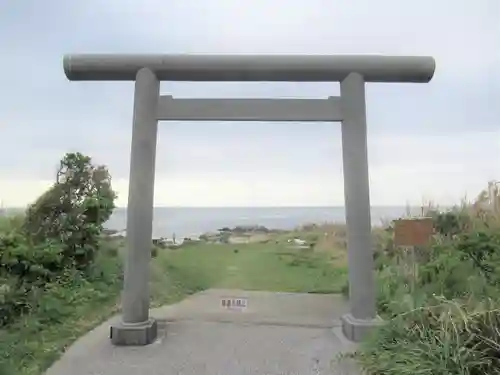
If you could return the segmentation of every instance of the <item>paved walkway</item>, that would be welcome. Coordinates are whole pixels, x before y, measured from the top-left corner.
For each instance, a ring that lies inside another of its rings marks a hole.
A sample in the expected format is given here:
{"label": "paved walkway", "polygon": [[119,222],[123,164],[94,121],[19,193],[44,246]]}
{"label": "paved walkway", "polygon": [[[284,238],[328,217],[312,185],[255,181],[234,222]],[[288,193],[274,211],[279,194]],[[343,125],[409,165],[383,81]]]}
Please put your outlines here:
{"label": "paved walkway", "polygon": [[[342,296],[328,295],[260,292],[213,289],[194,295],[178,304],[154,309],[150,314],[159,320],[159,334],[156,342],[146,347],[113,347],[109,340],[109,325],[116,317],[93,330],[73,344],[62,358],[47,371],[46,375],[204,375],[304,375],[313,374],[358,375],[353,364],[346,361],[339,363],[335,354],[352,350],[354,346],[341,336],[339,318],[348,308]],[[221,307],[221,297],[242,297],[248,299],[248,306],[235,312]]]}

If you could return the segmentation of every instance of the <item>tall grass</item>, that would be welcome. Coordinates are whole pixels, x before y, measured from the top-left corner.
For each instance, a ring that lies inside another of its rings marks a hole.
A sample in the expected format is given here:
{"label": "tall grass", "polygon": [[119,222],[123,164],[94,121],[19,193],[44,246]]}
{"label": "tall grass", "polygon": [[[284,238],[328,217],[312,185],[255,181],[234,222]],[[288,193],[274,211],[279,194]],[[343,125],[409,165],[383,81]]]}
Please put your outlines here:
{"label": "tall grass", "polygon": [[362,344],[356,356],[362,368],[370,375],[436,374],[461,375],[500,374],[500,214],[476,203],[464,201],[461,205],[443,213],[430,204],[423,214],[433,217],[436,233],[429,247],[420,250],[421,256],[416,258],[411,265],[416,272],[409,271],[408,260],[400,249],[395,248],[391,242],[392,232],[390,227],[381,235],[376,257],[378,294],[377,298],[378,310],[387,323],[374,331],[367,341]]}

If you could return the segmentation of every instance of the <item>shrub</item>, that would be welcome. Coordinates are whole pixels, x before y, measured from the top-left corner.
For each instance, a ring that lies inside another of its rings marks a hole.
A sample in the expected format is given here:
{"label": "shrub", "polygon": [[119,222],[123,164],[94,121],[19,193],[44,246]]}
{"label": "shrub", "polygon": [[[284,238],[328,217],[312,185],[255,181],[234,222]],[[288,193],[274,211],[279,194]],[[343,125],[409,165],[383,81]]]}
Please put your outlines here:
{"label": "shrub", "polygon": [[36,305],[37,297],[41,290],[47,292],[49,287],[56,288],[64,280],[75,280],[80,271],[89,271],[101,241],[102,225],[113,213],[115,194],[111,187],[109,174],[105,167],[92,165],[90,158],[78,153],[65,154],[61,161],[55,184],[27,209],[25,216],[19,216],[2,219],[0,229],[0,326],[7,324],[20,315],[28,312]]}
{"label": "shrub", "polygon": [[31,306],[29,302],[30,300],[29,295],[32,289],[27,284],[22,282],[19,278],[2,276],[0,279],[0,327],[1,327],[11,322],[17,316],[30,310]]}
{"label": "shrub", "polygon": [[24,282],[35,283],[42,283],[50,280],[62,270],[61,261],[63,257],[63,248],[61,244],[48,241],[43,243],[34,245],[26,242],[24,239],[18,239],[17,242],[6,244],[8,238],[4,237],[0,239],[0,247],[3,271],[10,275],[20,277]]}
{"label": "shrub", "polygon": [[428,215],[432,217],[433,221],[433,225],[437,233],[443,235],[447,236],[451,236],[456,235],[465,231],[471,226],[472,219],[465,210],[461,209],[455,209],[447,212],[429,211]]}
{"label": "shrub", "polygon": [[470,260],[474,266],[491,286],[496,286],[500,284],[500,232],[496,230],[489,230],[487,231],[479,231],[462,235],[456,245],[456,247],[462,254],[463,259]]}
{"label": "shrub", "polygon": [[0,326],[10,323],[15,317],[28,312],[33,307],[31,302],[33,291],[37,288],[41,288],[48,282],[56,278],[61,270],[61,263],[62,245],[51,242],[47,242],[36,245],[31,244],[17,228],[0,236]]}
{"label": "shrub", "polygon": [[107,170],[104,166],[96,166],[91,163],[91,158],[78,153],[67,153],[60,163],[56,183],[32,205],[27,210],[24,228],[29,239],[35,244],[39,244],[49,240],[64,244],[63,255],[63,263],[81,269],[85,268],[94,260],[103,223],[113,214],[115,194],[111,187],[111,179]]}

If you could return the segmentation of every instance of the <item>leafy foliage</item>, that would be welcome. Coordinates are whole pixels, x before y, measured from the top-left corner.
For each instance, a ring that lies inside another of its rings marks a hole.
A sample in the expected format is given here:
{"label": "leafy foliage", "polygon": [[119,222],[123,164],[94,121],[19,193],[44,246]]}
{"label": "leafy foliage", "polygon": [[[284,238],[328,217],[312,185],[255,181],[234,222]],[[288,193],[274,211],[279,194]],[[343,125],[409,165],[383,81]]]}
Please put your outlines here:
{"label": "leafy foliage", "polygon": [[454,210],[446,212],[430,211],[428,214],[433,218],[433,222],[435,230],[438,234],[447,236],[451,236],[456,235],[467,229],[470,225],[471,221],[470,217],[465,211],[459,210]]}
{"label": "leafy foliage", "polygon": [[49,240],[64,244],[62,261],[66,267],[69,263],[80,269],[87,267],[94,259],[99,237],[102,231],[102,224],[108,220],[114,209],[115,192],[111,189],[111,179],[107,170],[104,166],[94,166],[91,162],[91,158],[78,153],[69,153],[61,160],[56,183],[32,205],[27,210],[24,228],[30,240],[35,244],[39,244]]}
{"label": "leafy foliage", "polygon": [[111,179],[106,167],[93,165],[90,158],[79,153],[68,153],[61,160],[55,184],[41,196],[29,207],[23,217],[8,218],[3,221],[0,239],[0,326],[5,325],[33,308],[37,293],[47,289],[49,285],[59,285],[65,280],[78,278],[84,272],[90,272],[101,241],[101,234],[104,223],[113,213],[115,194],[111,187]]}
{"label": "leafy foliage", "polygon": [[462,254],[463,258],[471,261],[476,269],[481,273],[487,283],[493,286],[498,286],[500,283],[500,232],[497,230],[491,230],[487,231],[480,231],[471,233],[467,233],[462,236],[457,244],[457,248]]}

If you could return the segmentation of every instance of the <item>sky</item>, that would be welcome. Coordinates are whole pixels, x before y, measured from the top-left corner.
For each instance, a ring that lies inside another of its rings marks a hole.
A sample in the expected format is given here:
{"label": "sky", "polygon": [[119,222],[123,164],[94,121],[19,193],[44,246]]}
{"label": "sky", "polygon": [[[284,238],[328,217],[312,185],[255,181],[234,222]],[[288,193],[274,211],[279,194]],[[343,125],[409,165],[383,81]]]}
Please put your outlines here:
{"label": "sky", "polygon": [[[26,206],[54,182],[58,161],[67,152],[79,151],[108,166],[120,207],[127,204],[133,96],[133,82],[68,82],[62,70],[62,56],[69,53],[274,54],[322,54],[377,53],[391,55],[429,55],[435,57],[437,69],[433,80],[427,84],[367,84],[366,88],[371,201],[372,205],[417,205],[431,201],[443,205],[458,203],[464,197],[474,197],[492,180],[500,180],[500,4],[497,0],[427,0],[411,1],[389,0],[254,0],[250,1],[210,0],[76,0],[70,1],[0,0],[0,199],[5,206]],[[160,122],[156,164],[155,206],[313,206],[344,205],[340,123],[188,122]],[[226,83],[162,82],[161,92],[175,97],[222,98],[323,98],[339,94],[339,85],[331,83]]]}

